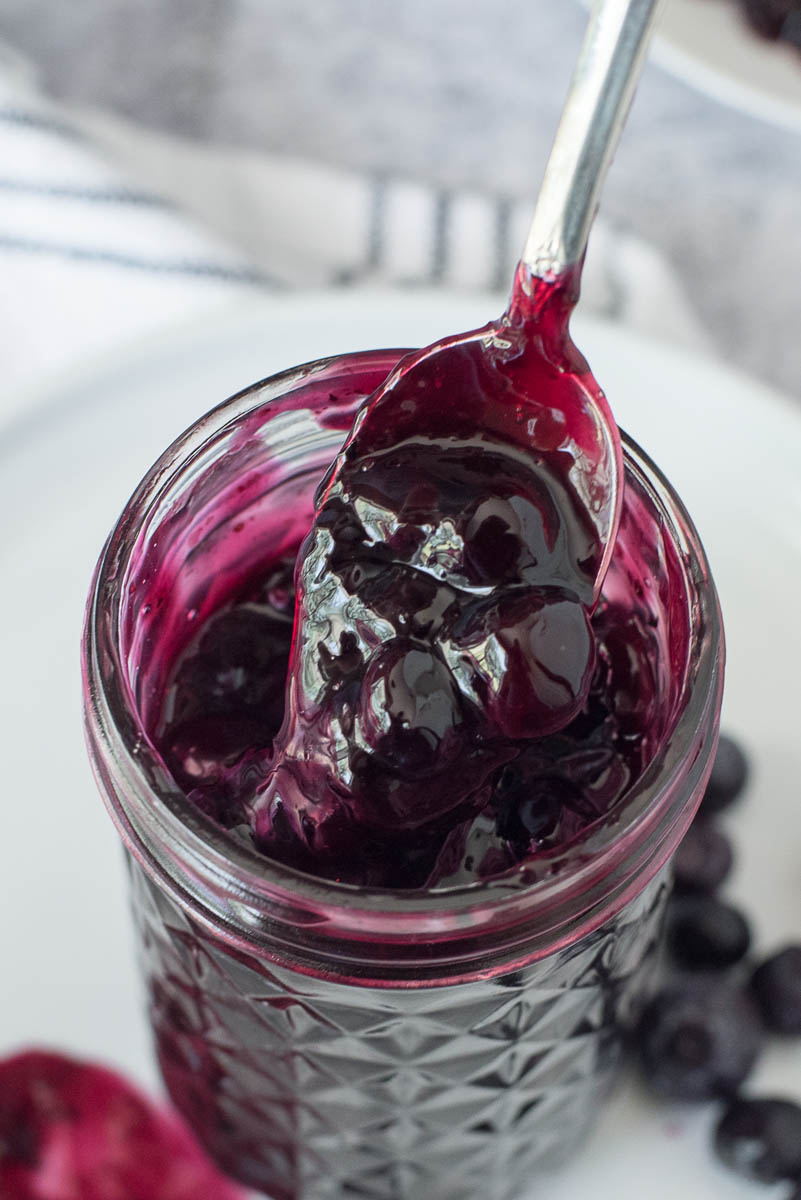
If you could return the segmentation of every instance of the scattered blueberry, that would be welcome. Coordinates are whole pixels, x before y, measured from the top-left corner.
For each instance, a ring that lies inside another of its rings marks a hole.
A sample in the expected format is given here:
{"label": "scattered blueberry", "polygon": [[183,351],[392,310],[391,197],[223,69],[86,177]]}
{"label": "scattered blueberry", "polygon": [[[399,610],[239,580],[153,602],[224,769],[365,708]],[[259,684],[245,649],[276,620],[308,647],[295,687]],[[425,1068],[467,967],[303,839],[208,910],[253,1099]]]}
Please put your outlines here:
{"label": "scattered blueberry", "polygon": [[679,846],[674,857],[674,886],[678,893],[710,893],[716,890],[729,874],[733,861],[733,852],[728,838],[711,821],[700,819],[693,823]]}
{"label": "scattered blueberry", "polygon": [[738,797],[744,788],[748,775],[748,762],[743,751],[737,742],[726,734],[721,734],[709,780],[701,804],[701,812],[706,816],[720,812],[729,807]]}
{"label": "scattered blueberry", "polygon": [[772,1183],[784,1180],[798,1181],[801,1176],[801,1105],[782,1099],[739,1099],[733,1101],[723,1114],[715,1133],[715,1149],[724,1163],[746,1177],[765,1183]]}
{"label": "scattered blueberry", "polygon": [[801,7],[799,7],[787,17],[782,27],[781,34],[781,40],[785,43],[801,49]]}
{"label": "scattered blueberry", "polygon": [[701,1101],[734,1093],[749,1073],[761,1046],[762,1032],[757,1009],[747,992],[724,984],[697,979],[669,987],[657,995],[644,1011],[638,1029],[638,1045],[644,1078],[651,1091],[666,1100]]}
{"label": "scattered blueberry", "polygon": [[721,970],[738,963],[749,950],[751,939],[749,925],[742,913],[731,905],[711,896],[699,896],[681,901],[676,907],[668,928],[668,944],[674,958],[680,965],[692,970]]}
{"label": "scattered blueberry", "polygon": [[799,11],[799,0],[740,0],[743,10],[752,28],[760,35],[771,40],[776,40],[784,36],[784,25],[792,19],[793,13]]}
{"label": "scattered blueberry", "polygon": [[796,944],[788,946],[770,957],[757,967],[752,976],[752,988],[763,1015],[766,1025],[773,1031],[784,1034],[801,1034],[801,945]]}

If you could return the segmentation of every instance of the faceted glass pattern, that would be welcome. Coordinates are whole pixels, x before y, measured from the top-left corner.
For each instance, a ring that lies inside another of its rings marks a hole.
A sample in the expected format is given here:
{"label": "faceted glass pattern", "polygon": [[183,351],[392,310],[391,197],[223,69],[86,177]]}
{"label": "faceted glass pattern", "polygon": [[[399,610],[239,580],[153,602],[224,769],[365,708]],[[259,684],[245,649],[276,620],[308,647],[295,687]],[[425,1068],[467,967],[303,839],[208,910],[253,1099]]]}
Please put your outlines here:
{"label": "faceted glass pattern", "polygon": [[232,950],[199,926],[132,863],[133,902],[159,1060],[171,1096],[213,1156],[235,1177],[277,1200],[511,1200],[523,1193],[535,1195],[537,1176],[569,1155],[586,1135],[621,1057],[621,1031],[635,1015],[646,992],[658,946],[667,885],[664,869],[624,910],[583,941],[525,968],[487,981],[416,989],[363,987],[300,974],[275,961]]}

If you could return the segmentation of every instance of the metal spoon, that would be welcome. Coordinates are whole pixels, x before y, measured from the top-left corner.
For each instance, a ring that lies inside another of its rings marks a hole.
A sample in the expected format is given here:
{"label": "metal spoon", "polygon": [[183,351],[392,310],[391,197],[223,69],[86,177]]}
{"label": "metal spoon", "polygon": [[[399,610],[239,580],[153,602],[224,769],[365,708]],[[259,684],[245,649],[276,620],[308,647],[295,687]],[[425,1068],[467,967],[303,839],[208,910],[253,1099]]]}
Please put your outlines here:
{"label": "metal spoon", "polygon": [[[545,173],[508,309],[499,320],[471,333],[449,337],[402,360],[366,405],[328,480],[333,486],[344,463],[369,456],[378,444],[386,445],[389,426],[399,437],[421,431],[436,407],[451,421],[453,435],[469,436],[468,425],[507,442],[516,442],[531,454],[562,452],[574,456],[568,479],[594,535],[595,546],[575,545],[573,577],[564,581],[588,607],[596,601],[612,554],[622,501],[623,462],[618,430],[604,395],[569,336],[567,321],[578,297],[583,258],[603,181],[621,132],[645,56],[649,36],[662,0],[596,0]],[[471,357],[470,372],[481,377],[482,396],[447,396],[453,381],[465,376],[465,358]],[[554,445],[555,422],[562,430],[562,444]]]}

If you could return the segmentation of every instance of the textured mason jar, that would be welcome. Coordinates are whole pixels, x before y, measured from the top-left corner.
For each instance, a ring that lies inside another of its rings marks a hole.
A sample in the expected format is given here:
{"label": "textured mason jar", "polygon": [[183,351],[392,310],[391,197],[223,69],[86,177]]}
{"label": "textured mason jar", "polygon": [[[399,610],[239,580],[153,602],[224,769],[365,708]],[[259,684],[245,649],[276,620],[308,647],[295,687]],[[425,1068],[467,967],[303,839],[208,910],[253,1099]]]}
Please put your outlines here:
{"label": "textured mason jar", "polygon": [[[668,675],[672,717],[652,761],[610,818],[595,824],[579,841],[489,882],[426,892],[367,890],[319,880],[269,860],[216,826],[177,789],[147,736],[148,716],[166,679],[152,651],[154,623],[214,611],[247,554],[266,556],[309,519],[314,489],[336,451],[360,401],[385,377],[400,352],[382,351],[308,364],[256,385],[199,420],[154,466],[128,503],[102,554],[90,596],[83,647],[86,721],[91,758],[100,788],[129,855],[135,924],[159,1063],[171,1096],[213,1156],[234,1176],[278,1200],[480,1200],[511,1200],[578,1147],[620,1062],[622,1034],[648,990],[668,885],[669,861],[700,800],[717,740],[723,671],[723,641],[717,600],[702,547],[686,511],[658,470],[630,440],[625,439],[626,480],[657,541],[643,557],[640,528],[628,529],[632,555],[664,565],[670,545],[672,602]],[[180,568],[159,615],[142,603],[143,587],[168,562]],[[256,544],[231,533],[265,511],[286,515]]]}

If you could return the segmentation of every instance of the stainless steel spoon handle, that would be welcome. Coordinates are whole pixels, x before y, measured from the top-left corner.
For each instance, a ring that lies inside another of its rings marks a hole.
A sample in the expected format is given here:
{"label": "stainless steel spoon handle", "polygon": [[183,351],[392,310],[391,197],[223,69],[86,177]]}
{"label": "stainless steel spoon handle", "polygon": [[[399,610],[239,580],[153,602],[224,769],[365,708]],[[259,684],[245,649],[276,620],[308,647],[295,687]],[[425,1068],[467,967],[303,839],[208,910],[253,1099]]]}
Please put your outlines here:
{"label": "stainless steel spoon handle", "polygon": [[564,272],[582,261],[604,179],[623,127],[644,60],[651,31],[663,0],[595,0],[585,38],[547,166],[522,258],[535,276],[550,278]]}

